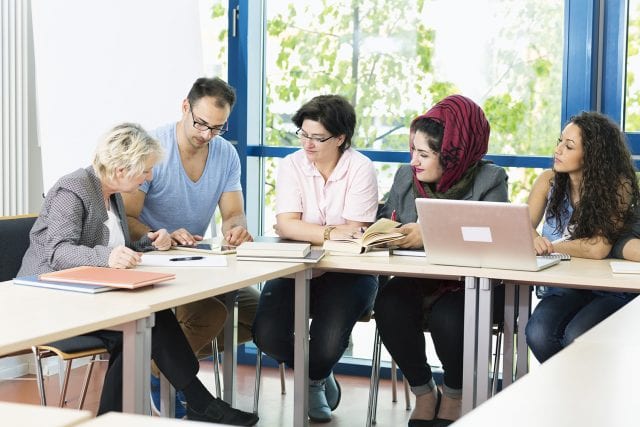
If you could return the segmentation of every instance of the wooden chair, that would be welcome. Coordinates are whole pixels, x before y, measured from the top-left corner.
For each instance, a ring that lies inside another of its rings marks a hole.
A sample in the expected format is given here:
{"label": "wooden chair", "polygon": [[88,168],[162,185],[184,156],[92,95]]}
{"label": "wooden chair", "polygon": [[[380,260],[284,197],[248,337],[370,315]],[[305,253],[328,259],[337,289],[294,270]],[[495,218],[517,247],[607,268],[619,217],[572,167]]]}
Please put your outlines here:
{"label": "wooden chair", "polygon": [[[58,355],[66,364],[64,379],[61,383],[61,389],[59,403],[60,408],[64,405],[70,372],[73,359],[84,357],[92,357],[86,372],[80,399],[79,408],[81,409],[85,398],[88,384],[96,356],[107,352],[102,343],[97,337],[80,336],[54,342],[43,346],[34,346],[31,350],[34,354],[36,365],[36,374],[41,404],[46,406],[46,396],[44,388],[42,368],[42,358]],[[15,278],[20,268],[23,257],[29,245],[29,234],[38,215],[21,215],[19,216],[4,216],[0,217],[0,264],[0,282]],[[11,356],[29,353],[26,349],[25,351],[12,354]],[[59,373],[62,379],[62,372]]]}

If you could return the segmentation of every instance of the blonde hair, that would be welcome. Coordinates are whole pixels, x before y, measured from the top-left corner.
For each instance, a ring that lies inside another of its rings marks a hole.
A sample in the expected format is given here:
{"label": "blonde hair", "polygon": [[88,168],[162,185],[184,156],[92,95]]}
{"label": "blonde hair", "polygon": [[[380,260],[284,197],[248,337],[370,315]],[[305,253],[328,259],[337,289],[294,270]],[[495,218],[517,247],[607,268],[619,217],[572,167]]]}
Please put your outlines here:
{"label": "blonde hair", "polygon": [[127,177],[143,174],[148,159],[154,157],[159,161],[164,153],[158,141],[150,136],[139,124],[131,123],[122,123],[111,129],[97,147],[94,155],[93,166],[97,176],[101,179],[114,179],[117,169],[124,168],[127,172]]}

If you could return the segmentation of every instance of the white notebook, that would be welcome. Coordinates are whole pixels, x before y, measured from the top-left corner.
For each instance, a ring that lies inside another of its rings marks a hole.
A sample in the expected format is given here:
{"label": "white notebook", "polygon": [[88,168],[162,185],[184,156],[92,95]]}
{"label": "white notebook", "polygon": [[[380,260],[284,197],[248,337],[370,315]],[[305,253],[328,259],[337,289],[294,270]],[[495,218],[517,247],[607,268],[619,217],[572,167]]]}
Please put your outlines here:
{"label": "white notebook", "polygon": [[640,262],[622,261],[611,261],[610,264],[613,273],[626,274],[640,274]]}

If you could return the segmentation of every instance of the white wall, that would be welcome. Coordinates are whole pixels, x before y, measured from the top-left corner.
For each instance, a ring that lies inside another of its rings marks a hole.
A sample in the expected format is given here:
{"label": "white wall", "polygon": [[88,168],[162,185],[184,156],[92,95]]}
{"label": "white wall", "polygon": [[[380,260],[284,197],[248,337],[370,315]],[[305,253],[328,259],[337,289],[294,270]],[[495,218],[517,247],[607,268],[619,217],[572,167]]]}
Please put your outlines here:
{"label": "white wall", "polygon": [[[29,132],[29,212],[38,213],[43,195],[60,176],[90,164],[93,150],[99,139],[111,126],[123,121],[136,121],[149,129],[167,122],[176,121],[180,115],[180,104],[194,81],[203,74],[200,24],[197,0],[112,0],[99,2],[94,0],[31,0],[33,39],[33,58],[27,71],[30,84],[30,123],[38,123]],[[33,372],[32,355],[0,359],[0,378],[8,378]],[[45,371],[57,373],[57,365],[52,359],[45,364]]]}
{"label": "white wall", "polygon": [[32,0],[38,127],[38,137],[42,149],[44,189],[45,193],[59,177],[76,169],[90,164],[93,151],[98,141],[113,125],[125,121],[137,122],[149,129],[180,118],[180,105],[194,80],[202,74],[202,54],[197,0],[111,0],[107,1],[83,0]]}

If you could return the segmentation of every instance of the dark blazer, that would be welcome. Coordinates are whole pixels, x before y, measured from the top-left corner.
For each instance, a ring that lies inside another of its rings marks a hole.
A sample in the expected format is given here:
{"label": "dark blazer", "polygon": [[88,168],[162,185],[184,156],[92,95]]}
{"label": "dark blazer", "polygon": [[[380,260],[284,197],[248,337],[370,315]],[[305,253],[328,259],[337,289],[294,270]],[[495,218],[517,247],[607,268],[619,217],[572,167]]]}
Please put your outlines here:
{"label": "dark blazer", "polygon": [[[42,210],[30,233],[30,245],[23,259],[18,276],[32,275],[80,266],[108,266],[108,259],[112,248],[107,247],[109,239],[109,230],[105,224],[108,218],[102,195],[101,183],[91,165],[85,169],[80,169],[59,179],[48,192],[43,204]],[[111,195],[116,207],[116,213],[119,217],[126,244],[134,250],[142,250],[150,246],[151,242],[147,236],[132,244],[130,239],[123,202],[120,194]]]}
{"label": "dark blazer", "polygon": [[[404,223],[417,223],[417,215],[413,185],[413,173],[410,165],[402,165],[397,171],[392,185],[384,204],[378,212],[378,218],[390,218],[393,211],[396,210],[397,221]],[[504,168],[488,163],[481,166],[471,188],[461,200],[485,201],[508,202],[508,178]]]}

